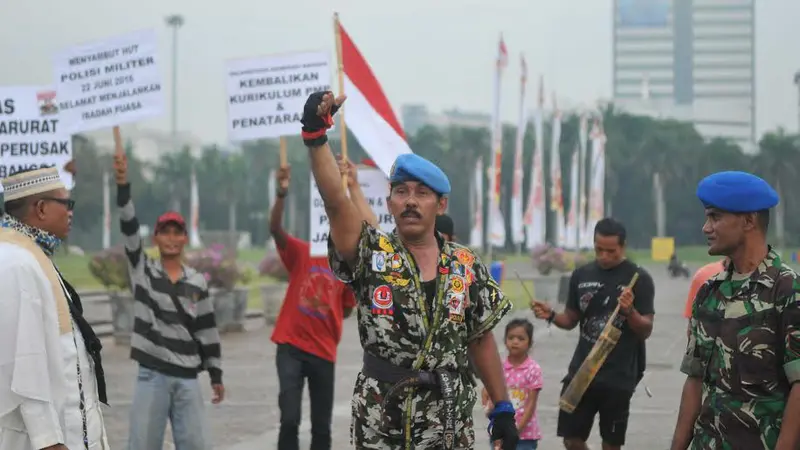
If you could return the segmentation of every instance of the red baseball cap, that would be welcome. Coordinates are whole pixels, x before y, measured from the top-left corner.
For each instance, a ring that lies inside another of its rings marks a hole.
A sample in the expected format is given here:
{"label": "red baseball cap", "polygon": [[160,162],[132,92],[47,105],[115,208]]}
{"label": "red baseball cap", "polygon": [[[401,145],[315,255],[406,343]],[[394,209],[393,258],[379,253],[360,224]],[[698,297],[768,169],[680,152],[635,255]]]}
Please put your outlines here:
{"label": "red baseball cap", "polygon": [[183,217],[180,213],[174,211],[170,211],[163,214],[157,219],[155,227],[155,231],[157,232],[165,227],[166,225],[171,224],[177,225],[185,231],[186,229],[186,223]]}

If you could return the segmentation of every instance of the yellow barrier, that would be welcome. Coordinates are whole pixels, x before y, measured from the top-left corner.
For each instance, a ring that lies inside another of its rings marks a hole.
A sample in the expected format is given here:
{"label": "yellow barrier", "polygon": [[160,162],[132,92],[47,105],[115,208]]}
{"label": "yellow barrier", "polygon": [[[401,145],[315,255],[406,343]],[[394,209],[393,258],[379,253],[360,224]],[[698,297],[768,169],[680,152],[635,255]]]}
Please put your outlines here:
{"label": "yellow barrier", "polygon": [[651,239],[651,257],[653,261],[669,261],[675,250],[675,243],[673,237],[656,237]]}

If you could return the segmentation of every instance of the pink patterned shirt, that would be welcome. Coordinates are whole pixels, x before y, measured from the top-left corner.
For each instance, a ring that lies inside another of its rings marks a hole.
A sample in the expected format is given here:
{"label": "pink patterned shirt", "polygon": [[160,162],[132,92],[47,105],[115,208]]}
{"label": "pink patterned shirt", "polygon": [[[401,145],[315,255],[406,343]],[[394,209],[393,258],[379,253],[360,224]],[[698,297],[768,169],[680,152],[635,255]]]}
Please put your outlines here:
{"label": "pink patterned shirt", "polygon": [[[518,425],[522,418],[525,412],[525,406],[531,393],[542,389],[543,383],[543,377],[541,368],[532,358],[527,358],[524,362],[517,366],[512,365],[507,358],[503,366],[505,377],[510,399],[516,411],[516,418]],[[527,425],[520,433],[520,439],[525,440],[538,440],[542,437],[535,410],[533,415]]]}

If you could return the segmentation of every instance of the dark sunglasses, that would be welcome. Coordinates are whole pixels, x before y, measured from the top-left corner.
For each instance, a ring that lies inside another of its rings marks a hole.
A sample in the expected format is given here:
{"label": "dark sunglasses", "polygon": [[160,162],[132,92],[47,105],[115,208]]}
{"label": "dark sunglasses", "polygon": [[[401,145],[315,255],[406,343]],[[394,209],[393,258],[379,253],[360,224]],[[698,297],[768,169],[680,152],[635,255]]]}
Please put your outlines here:
{"label": "dark sunglasses", "polygon": [[47,197],[44,197],[40,200],[47,201],[52,201],[63,205],[66,207],[68,211],[73,211],[76,202],[72,199],[67,199]]}

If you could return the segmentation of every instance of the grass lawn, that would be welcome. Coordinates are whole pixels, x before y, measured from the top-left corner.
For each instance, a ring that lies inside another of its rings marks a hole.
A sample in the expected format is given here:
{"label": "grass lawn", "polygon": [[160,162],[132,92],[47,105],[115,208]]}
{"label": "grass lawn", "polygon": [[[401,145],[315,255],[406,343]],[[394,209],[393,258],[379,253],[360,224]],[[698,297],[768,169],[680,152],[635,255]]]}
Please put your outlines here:
{"label": "grass lawn", "polygon": [[[91,274],[88,269],[88,264],[91,256],[67,255],[61,253],[56,256],[55,260],[59,268],[68,280],[80,290],[98,290],[103,288]],[[718,258],[708,256],[706,246],[698,246],[694,247],[678,247],[679,259],[695,265],[711,262]],[[528,296],[519,282],[514,276],[507,277],[503,284],[503,290],[514,302],[516,307],[526,308],[529,302]],[[262,308],[259,287],[261,285],[274,283],[274,279],[267,277],[258,277],[248,284],[250,291],[250,308]],[[252,267],[256,267],[265,254],[265,248],[255,248],[239,251],[239,261]],[[627,253],[631,259],[640,263],[652,263],[649,249],[637,250],[630,249]],[[521,262],[529,260],[529,256],[524,253],[520,255],[514,254],[495,254],[495,260],[503,260],[507,262]],[[532,282],[525,282],[531,294],[535,296]]]}
{"label": "grass lawn", "polygon": [[[55,258],[56,263],[66,279],[70,281],[77,290],[101,290],[105,288],[93,277],[88,268],[91,255],[82,256],[73,254],[67,255],[60,252]],[[258,277],[249,283],[249,308],[258,309],[262,308],[261,295],[259,289],[261,285],[274,283],[276,281],[269,277]],[[241,262],[250,265],[257,265],[265,253],[263,249],[254,249],[239,253]]]}

